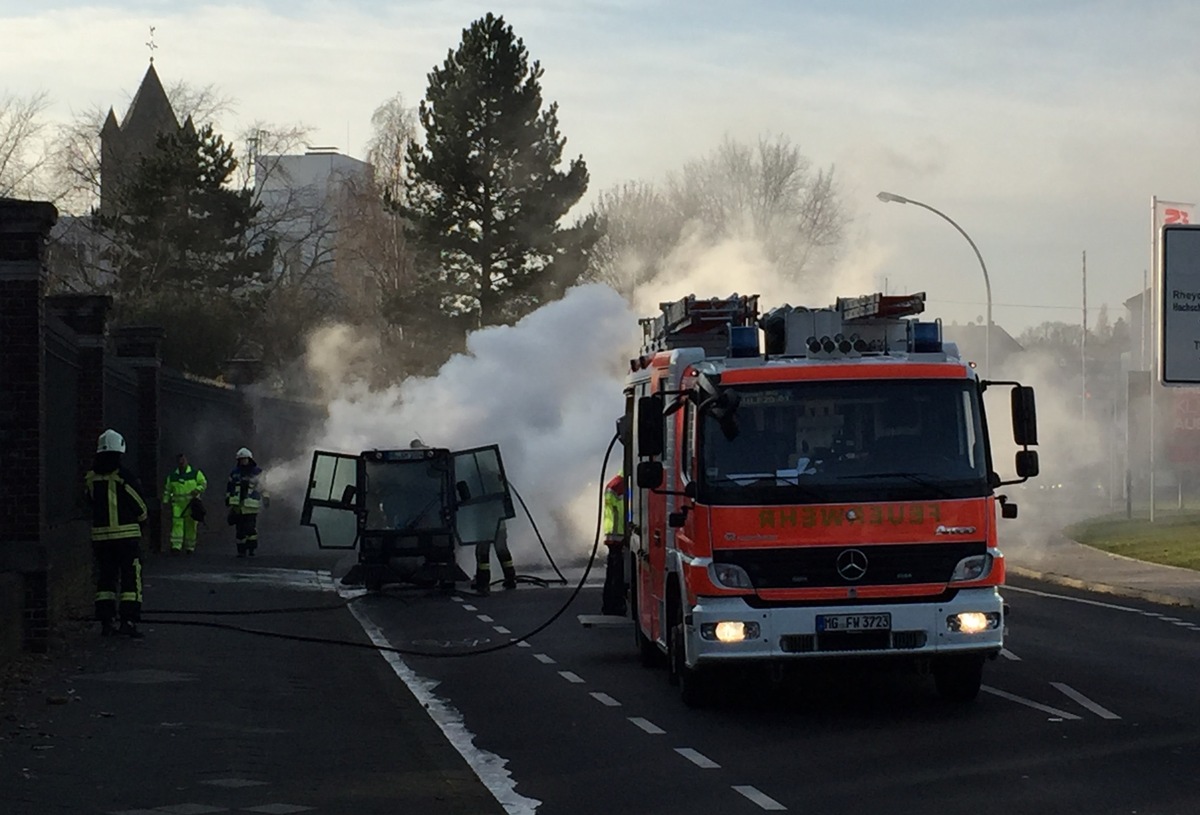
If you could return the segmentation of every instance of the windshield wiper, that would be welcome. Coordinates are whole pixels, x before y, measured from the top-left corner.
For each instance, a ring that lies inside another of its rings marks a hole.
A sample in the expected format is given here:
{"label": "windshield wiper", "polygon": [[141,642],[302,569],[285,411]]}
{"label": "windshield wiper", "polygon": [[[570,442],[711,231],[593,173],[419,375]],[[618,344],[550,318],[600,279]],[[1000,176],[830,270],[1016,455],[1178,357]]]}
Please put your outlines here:
{"label": "windshield wiper", "polygon": [[799,484],[797,478],[790,476],[781,476],[769,474],[748,474],[743,476],[733,476],[725,475],[707,478],[704,483],[708,486],[722,486],[735,485],[739,487],[759,488],[764,487],[784,487],[791,488],[802,495],[814,498],[825,498],[824,494],[817,490]]}
{"label": "windshield wiper", "polygon": [[934,490],[942,497],[950,498],[955,496],[944,487],[929,478],[929,473],[903,471],[889,471],[872,473],[838,476],[842,480],[859,480],[883,478],[904,478],[916,484]]}

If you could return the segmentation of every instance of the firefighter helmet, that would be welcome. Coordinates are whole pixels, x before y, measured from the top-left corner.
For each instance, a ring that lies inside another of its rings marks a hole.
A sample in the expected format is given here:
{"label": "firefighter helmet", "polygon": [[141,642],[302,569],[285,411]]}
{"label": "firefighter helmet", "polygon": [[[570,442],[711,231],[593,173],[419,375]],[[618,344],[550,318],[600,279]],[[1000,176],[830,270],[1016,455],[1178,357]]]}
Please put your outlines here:
{"label": "firefighter helmet", "polygon": [[126,450],[126,443],[124,437],[119,433],[112,429],[107,429],[99,436],[96,451],[97,453],[110,452],[124,453]]}
{"label": "firefighter helmet", "polygon": [[253,459],[253,455],[251,451],[245,447],[241,447],[237,452],[235,457],[241,459],[239,458],[244,458]]}

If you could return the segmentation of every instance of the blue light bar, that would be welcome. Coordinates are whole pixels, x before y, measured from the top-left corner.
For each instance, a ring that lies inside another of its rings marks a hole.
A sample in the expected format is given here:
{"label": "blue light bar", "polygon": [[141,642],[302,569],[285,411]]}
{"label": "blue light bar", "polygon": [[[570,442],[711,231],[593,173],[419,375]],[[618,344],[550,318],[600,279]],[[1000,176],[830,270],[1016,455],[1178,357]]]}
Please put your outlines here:
{"label": "blue light bar", "polygon": [[759,355],[759,339],[757,326],[730,326],[728,357],[733,358],[742,358],[755,357]]}
{"label": "blue light bar", "polygon": [[942,352],[943,348],[940,322],[930,322],[910,321],[908,325],[908,348],[910,353],[933,353]]}

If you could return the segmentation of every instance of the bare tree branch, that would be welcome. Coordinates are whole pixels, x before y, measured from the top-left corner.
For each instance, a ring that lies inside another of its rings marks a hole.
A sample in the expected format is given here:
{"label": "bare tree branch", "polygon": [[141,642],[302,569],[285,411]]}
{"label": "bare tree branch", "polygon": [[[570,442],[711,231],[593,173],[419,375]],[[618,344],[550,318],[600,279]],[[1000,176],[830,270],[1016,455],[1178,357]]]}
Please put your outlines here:
{"label": "bare tree branch", "polygon": [[49,105],[49,95],[43,91],[25,97],[6,92],[0,95],[0,196],[15,196],[36,197],[38,193],[37,176],[46,160],[47,146],[44,135],[48,126],[42,117]]}

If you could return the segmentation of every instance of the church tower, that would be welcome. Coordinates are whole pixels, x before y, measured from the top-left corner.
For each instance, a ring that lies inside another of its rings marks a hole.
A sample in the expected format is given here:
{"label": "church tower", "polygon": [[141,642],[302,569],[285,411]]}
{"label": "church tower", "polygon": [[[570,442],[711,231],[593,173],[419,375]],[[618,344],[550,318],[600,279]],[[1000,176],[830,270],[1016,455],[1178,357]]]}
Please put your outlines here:
{"label": "church tower", "polygon": [[101,131],[100,190],[100,214],[111,215],[117,211],[121,185],[137,166],[139,159],[153,150],[160,135],[179,132],[181,128],[152,61],[122,121],[118,122],[114,109],[110,109]]}

